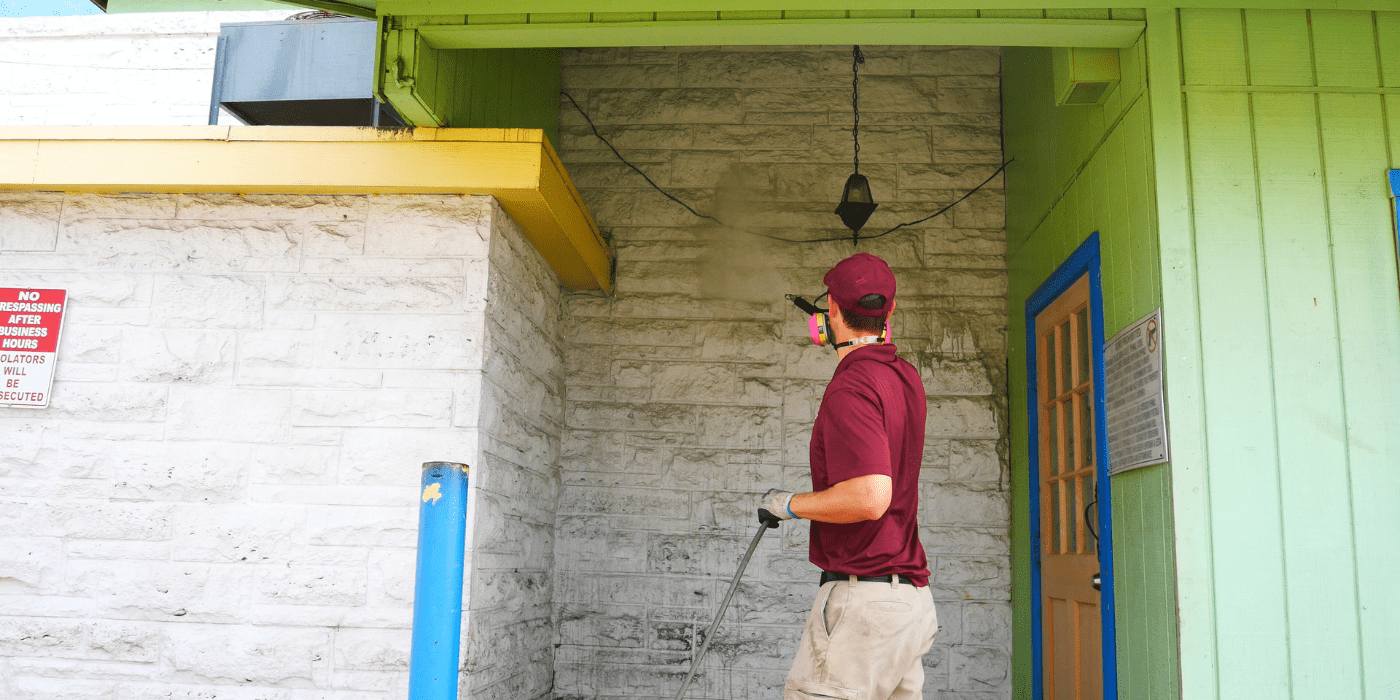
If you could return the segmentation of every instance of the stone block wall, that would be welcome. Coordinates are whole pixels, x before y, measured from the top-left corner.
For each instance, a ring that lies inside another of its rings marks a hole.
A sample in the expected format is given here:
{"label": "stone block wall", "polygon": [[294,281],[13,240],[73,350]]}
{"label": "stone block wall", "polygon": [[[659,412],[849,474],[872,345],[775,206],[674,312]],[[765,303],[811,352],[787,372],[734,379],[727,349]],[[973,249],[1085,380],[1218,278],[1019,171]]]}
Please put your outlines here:
{"label": "stone block wall", "polygon": [[[0,192],[0,286],[66,287],[70,293],[51,407],[42,410],[0,409],[0,697],[11,699],[74,697],[132,700],[155,697],[380,699],[406,697],[421,462],[462,461],[472,465],[472,576],[464,638],[464,686],[487,686],[479,697],[538,697],[548,691],[549,634],[539,631],[549,617],[552,527],[562,391],[558,281],[489,197],[393,196],[70,195]],[[483,651],[480,639],[509,636],[511,643]]]}
{"label": "stone block wall", "polygon": [[564,416],[563,297],[557,278],[506,215],[494,216],[486,306],[485,348],[478,420],[482,463],[473,480],[470,601],[467,614],[470,623],[464,635],[465,657],[460,696],[477,700],[527,700],[549,696],[552,690],[554,630],[552,616],[555,511],[559,492],[558,464]]}
{"label": "stone block wall", "polygon": [[[828,267],[859,249],[889,261],[901,284],[892,332],[902,354],[921,370],[930,401],[921,490],[921,536],[928,553],[942,630],[925,660],[927,698],[990,700],[1010,697],[1009,572],[1006,381],[1006,272],[1003,186],[1000,178],[940,218],[854,247],[833,211],[851,167],[851,55],[849,47],[575,49],[564,53],[563,85],[621,152],[662,186],[725,225],[700,220],[658,193],[608,151],[566,99],[561,105],[561,157],[617,256],[617,292],[608,299],[571,295],[566,348],[567,396],[556,551],[557,699],[673,698],[756,525],[757,498],[767,488],[811,489],[806,462],[811,424],[837,357],[807,340],[806,320],[782,294],[818,295]],[[861,77],[861,173],[869,176],[879,208],[865,231],[873,234],[933,212],[988,177],[1001,163],[998,49],[866,47]],[[689,697],[778,699],[816,586],[817,571],[807,560],[807,525],[793,522],[761,543]],[[791,238],[845,238],[834,242],[799,244],[770,241],[743,230]]]}

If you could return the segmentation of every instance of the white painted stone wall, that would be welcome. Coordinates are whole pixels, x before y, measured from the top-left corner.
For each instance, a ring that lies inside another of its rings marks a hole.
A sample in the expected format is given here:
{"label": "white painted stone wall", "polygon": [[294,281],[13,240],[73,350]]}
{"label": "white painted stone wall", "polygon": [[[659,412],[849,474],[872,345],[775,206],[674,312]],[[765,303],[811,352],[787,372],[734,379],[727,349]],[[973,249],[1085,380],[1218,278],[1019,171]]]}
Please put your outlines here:
{"label": "white painted stone wall", "polygon": [[[0,18],[0,126],[183,125],[207,125],[220,23],[284,20],[299,10],[290,5],[285,11],[152,13],[49,17]],[[239,123],[225,114],[220,123]]]}
{"label": "white painted stone wall", "polygon": [[460,697],[475,700],[527,700],[550,697],[553,682],[554,628],[552,617],[555,515],[559,492],[559,457],[564,418],[564,301],[558,280],[511,220],[497,209],[494,218],[486,306],[486,332],[480,407],[481,468],[474,472],[472,576]]}
{"label": "white painted stone wall", "polygon": [[0,192],[0,286],[67,287],[71,295],[51,407],[44,410],[0,409],[0,696],[9,700],[64,698],[373,699],[406,697],[421,462],[458,460],[472,465],[469,595],[462,684],[482,697],[540,697],[549,687],[552,532],[562,411],[560,296],[554,276],[491,198],[443,196],[96,196]]}
{"label": "white painted stone wall", "polygon": [[[567,401],[556,556],[557,699],[673,698],[754,529],[757,497],[770,486],[808,490],[807,451],[812,420],[836,361],[834,352],[809,344],[805,320],[781,294],[819,295],[824,271],[855,250],[849,241],[800,245],[771,242],[698,220],[657,193],[611,155],[564,100],[560,152],[594,217],[617,250],[617,294],[611,298],[569,297]],[[893,337],[925,377],[929,408],[920,515],[942,630],[925,661],[927,699],[990,700],[1010,697],[1010,637],[1006,390],[1006,273],[1002,183],[999,179],[942,218],[859,247],[889,260],[900,282]],[[848,236],[832,212],[851,167],[850,47],[699,49],[606,49],[565,51],[564,86],[627,157],[673,193],[733,225],[787,237]],[[1000,164],[999,53],[996,49],[868,47],[861,75],[861,165],[880,205],[867,234],[931,213],[988,176]],[[817,571],[807,560],[807,525],[797,522],[764,539],[690,695],[696,698],[778,698],[817,585]]]}

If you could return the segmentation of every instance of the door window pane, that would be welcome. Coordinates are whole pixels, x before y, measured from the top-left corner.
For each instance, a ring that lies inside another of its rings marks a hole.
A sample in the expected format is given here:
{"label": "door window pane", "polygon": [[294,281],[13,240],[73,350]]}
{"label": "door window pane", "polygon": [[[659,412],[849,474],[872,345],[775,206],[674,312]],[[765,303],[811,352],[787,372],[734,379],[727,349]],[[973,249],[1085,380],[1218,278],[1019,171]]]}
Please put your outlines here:
{"label": "door window pane", "polygon": [[1089,466],[1094,464],[1095,445],[1093,435],[1093,401],[1090,393],[1086,393],[1079,396],[1080,408],[1079,415],[1080,423],[1077,435],[1081,445],[1082,466]]}
{"label": "door window pane", "polygon": [[1079,511],[1075,490],[1078,479],[1073,479],[1061,482],[1067,492],[1064,499],[1064,505],[1066,509],[1067,537],[1067,546],[1066,551],[1072,553],[1078,552],[1078,519],[1076,515]]}
{"label": "door window pane", "polygon": [[1074,404],[1080,402],[1080,397],[1072,396],[1070,401],[1062,405],[1066,420],[1066,448],[1065,471],[1072,471],[1078,467],[1078,454],[1079,430],[1075,429],[1076,423]]}
{"label": "door window pane", "polygon": [[1060,531],[1060,494],[1058,483],[1050,480],[1047,485],[1050,493],[1050,506],[1048,510],[1047,517],[1050,532],[1049,553],[1059,553],[1061,544]]}
{"label": "door window pane", "polygon": [[1053,476],[1060,473],[1059,464],[1059,403],[1052,403],[1049,410],[1046,455],[1049,461],[1049,474]]}
{"label": "door window pane", "polygon": [[1069,319],[1060,326],[1059,336],[1063,339],[1060,353],[1061,365],[1059,371],[1062,385],[1059,390],[1061,393],[1071,388],[1071,351],[1070,347],[1073,340]]}
{"label": "door window pane", "polygon": [[1050,401],[1058,391],[1058,383],[1056,371],[1058,364],[1056,351],[1057,345],[1055,333],[1051,332],[1045,336],[1044,343],[1046,358],[1046,381],[1045,385],[1046,395],[1039,398],[1042,401]]}
{"label": "door window pane", "polygon": [[1090,368],[1091,353],[1089,320],[1087,307],[1076,313],[1076,318],[1078,345],[1078,382],[1081,384],[1092,380]]}

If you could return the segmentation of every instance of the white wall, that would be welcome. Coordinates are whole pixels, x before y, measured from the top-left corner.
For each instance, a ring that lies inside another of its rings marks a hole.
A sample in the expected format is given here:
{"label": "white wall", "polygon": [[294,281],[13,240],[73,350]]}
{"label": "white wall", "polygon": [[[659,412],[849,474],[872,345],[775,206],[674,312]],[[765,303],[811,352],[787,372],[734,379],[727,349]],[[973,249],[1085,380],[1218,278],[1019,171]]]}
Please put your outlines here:
{"label": "white wall", "polygon": [[70,298],[51,405],[44,410],[0,409],[0,696],[7,700],[70,697],[134,700],[154,697],[370,699],[406,697],[421,463],[433,459],[471,464],[473,522],[463,686],[548,688],[553,515],[563,406],[558,280],[491,197],[393,196],[72,195],[0,192],[0,286],[67,287]]}
{"label": "white wall", "polygon": [[[220,23],[284,20],[299,10],[290,5],[286,11],[161,13],[50,17],[0,18],[0,126],[171,125],[207,125],[216,48]],[[220,123],[239,123],[225,113]]]}

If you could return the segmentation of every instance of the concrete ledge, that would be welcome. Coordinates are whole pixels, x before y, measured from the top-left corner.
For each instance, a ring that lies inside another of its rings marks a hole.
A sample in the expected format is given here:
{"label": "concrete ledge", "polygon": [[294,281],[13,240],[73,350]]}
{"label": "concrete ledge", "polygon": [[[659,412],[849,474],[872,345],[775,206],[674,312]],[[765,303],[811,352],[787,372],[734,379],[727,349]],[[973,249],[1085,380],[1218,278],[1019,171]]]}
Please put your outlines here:
{"label": "concrete ledge", "polygon": [[491,194],[515,220],[569,290],[612,289],[610,252],[543,131],[531,129],[384,129],[341,127],[0,127],[0,189],[77,192],[260,193],[341,194],[423,193]]}

